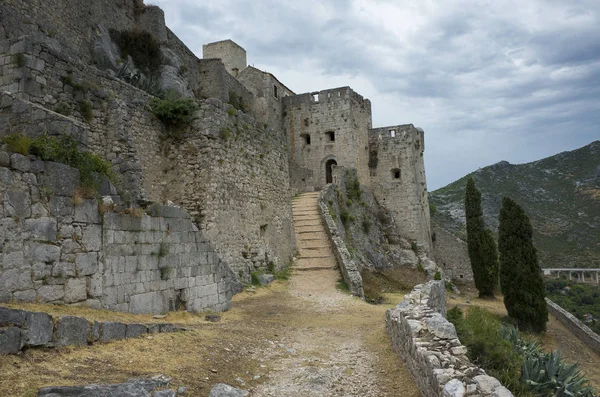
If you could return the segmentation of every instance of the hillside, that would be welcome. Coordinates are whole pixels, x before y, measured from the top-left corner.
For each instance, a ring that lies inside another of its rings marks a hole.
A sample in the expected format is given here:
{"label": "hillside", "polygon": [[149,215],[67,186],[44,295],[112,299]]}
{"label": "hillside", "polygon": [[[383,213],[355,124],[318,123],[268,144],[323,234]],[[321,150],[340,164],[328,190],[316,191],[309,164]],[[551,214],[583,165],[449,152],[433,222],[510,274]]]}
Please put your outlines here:
{"label": "hillside", "polygon": [[534,242],[539,252],[540,263],[542,267],[600,267],[600,141],[596,141],[584,147],[529,163],[515,165],[504,161],[478,170],[430,194],[430,203],[436,206],[437,210],[432,217],[433,221],[462,238],[466,238],[464,206],[464,191],[468,177],[472,176],[482,194],[482,207],[486,224],[496,232],[498,225],[498,215],[503,195],[509,196],[522,205],[531,219],[534,229]]}

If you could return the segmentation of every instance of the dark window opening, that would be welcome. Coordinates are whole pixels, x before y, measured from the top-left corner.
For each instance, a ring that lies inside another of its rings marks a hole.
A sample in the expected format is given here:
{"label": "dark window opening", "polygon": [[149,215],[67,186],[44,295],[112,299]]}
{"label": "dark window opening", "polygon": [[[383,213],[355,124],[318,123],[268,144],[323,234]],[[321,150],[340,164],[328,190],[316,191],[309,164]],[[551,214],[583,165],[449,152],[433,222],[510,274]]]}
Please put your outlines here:
{"label": "dark window opening", "polygon": [[463,276],[461,273],[459,276],[462,280]]}
{"label": "dark window opening", "polygon": [[337,163],[335,160],[331,159],[326,162],[326,183],[328,184],[333,182],[333,166],[337,165]]}
{"label": "dark window opening", "polygon": [[400,179],[401,177],[401,170],[399,169],[392,169],[391,171],[393,179]]}
{"label": "dark window opening", "polygon": [[264,225],[260,225],[260,236],[263,237],[265,236],[267,230],[267,226],[269,225],[265,224],[262,224]]}
{"label": "dark window opening", "polygon": [[278,98],[278,88],[275,84],[273,87],[273,94],[275,98]]}
{"label": "dark window opening", "polygon": [[304,134],[300,135],[304,138],[304,141],[306,145],[310,145],[311,143],[311,138],[309,134]]}
{"label": "dark window opening", "polygon": [[307,118],[304,119],[304,124],[305,126],[309,126],[309,119]]}
{"label": "dark window opening", "polygon": [[335,132],[333,131],[330,131],[326,132],[327,137],[328,135],[328,139],[330,142],[334,142],[335,140]]}

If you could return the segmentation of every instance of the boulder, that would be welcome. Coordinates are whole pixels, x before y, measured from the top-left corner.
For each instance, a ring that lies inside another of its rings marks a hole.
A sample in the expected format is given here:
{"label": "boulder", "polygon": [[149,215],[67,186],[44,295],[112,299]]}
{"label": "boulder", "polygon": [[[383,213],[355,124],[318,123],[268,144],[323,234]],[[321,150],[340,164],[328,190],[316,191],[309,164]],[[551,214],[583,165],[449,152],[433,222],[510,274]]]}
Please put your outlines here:
{"label": "boulder", "polygon": [[19,327],[25,323],[26,319],[26,312],[22,310],[6,308],[7,307],[0,307],[0,327],[16,326]]}
{"label": "boulder", "polygon": [[90,324],[86,319],[72,316],[59,317],[57,322],[55,335],[54,336],[55,344],[58,346],[74,345],[83,346],[88,344],[88,336],[90,332]]}
{"label": "boulder", "polygon": [[457,379],[452,379],[444,385],[443,392],[443,397],[464,397],[466,393],[465,387],[461,381]]}
{"label": "boulder", "polygon": [[21,343],[21,330],[16,327],[10,327],[6,328],[0,328],[0,355],[9,354],[15,354],[19,352],[22,346]]}
{"label": "boulder", "polygon": [[127,328],[126,324],[115,322],[104,322],[102,324],[101,339],[100,337],[101,342],[107,342],[111,340],[120,340],[125,339],[126,335]]}
{"label": "boulder", "polygon": [[24,341],[24,345],[29,346],[42,346],[47,345],[51,342],[53,333],[53,326],[52,317],[46,313],[40,313],[28,312],[26,317],[25,328],[23,332]]}

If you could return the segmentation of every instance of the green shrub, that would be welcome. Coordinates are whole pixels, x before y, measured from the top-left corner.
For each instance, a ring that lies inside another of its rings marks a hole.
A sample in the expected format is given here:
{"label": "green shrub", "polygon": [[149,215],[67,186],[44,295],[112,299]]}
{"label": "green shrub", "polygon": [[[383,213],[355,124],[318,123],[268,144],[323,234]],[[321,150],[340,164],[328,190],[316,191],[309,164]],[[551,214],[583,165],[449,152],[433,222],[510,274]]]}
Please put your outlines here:
{"label": "green shrub", "polygon": [[437,206],[433,204],[430,203],[429,206],[430,216],[434,216],[437,212]]}
{"label": "green shrub", "polygon": [[411,250],[416,254],[420,253],[419,252],[419,248],[416,242],[414,241],[412,242],[411,243]]}
{"label": "green shrub", "polygon": [[354,200],[360,200],[360,199],[362,192],[359,181],[357,177],[355,177],[350,183],[346,185],[346,192],[349,199]]}
{"label": "green shrub", "polygon": [[[229,98],[228,103],[234,107],[235,109],[240,110],[243,112],[247,112],[247,108],[244,102],[242,97],[237,95],[235,92],[231,91],[229,93]],[[232,114],[228,112],[230,115],[234,115],[237,113]],[[266,127],[266,122],[265,124],[265,129]]]}
{"label": "green shrub", "polygon": [[71,111],[70,107],[64,102],[60,102],[56,104],[53,110],[55,112],[63,115],[68,116],[70,115]]}
{"label": "green shrub", "polygon": [[347,284],[344,279],[341,278],[337,280],[336,284],[336,288],[342,291],[349,292],[350,290],[348,285]]}
{"label": "green shrub", "polygon": [[347,199],[346,201],[346,205],[349,206],[351,206],[353,203],[352,199]]}
{"label": "green shrub", "polygon": [[80,151],[76,140],[72,137],[67,135],[63,135],[59,138],[43,135],[31,141],[30,153],[46,161],[53,161],[62,163],[78,169],[80,173],[80,180],[82,187],[89,188],[97,188],[100,181],[98,175],[105,176],[113,180],[115,177],[110,164],[95,154]]}
{"label": "green shrub", "polygon": [[363,230],[367,235],[369,233],[371,226],[371,224],[369,220],[365,218],[364,218],[362,222],[362,226]]}
{"label": "green shrub", "polygon": [[80,109],[81,114],[85,121],[89,124],[93,121],[93,108],[90,102],[86,100],[84,100],[79,103]]}
{"label": "green shrub", "polygon": [[231,116],[235,116],[237,114],[237,110],[233,108],[229,108],[227,111],[228,115]]}
{"label": "green shrub", "polygon": [[27,156],[29,154],[32,142],[32,140],[30,137],[20,133],[14,133],[9,135],[2,138],[0,142],[7,144],[10,150],[17,153]]}
{"label": "green shrub", "polygon": [[231,132],[229,128],[225,127],[223,127],[220,131],[220,137],[224,140],[226,141],[230,139],[231,135]]}
{"label": "green shrub", "polygon": [[187,98],[176,98],[171,95],[169,95],[164,98],[153,98],[151,105],[151,112],[164,123],[167,127],[180,126],[190,122],[193,114],[197,108],[197,104],[193,99]]}
{"label": "green shrub", "polygon": [[350,219],[350,215],[348,211],[344,209],[342,209],[340,213],[340,217],[343,225],[346,227]]}
{"label": "green shrub", "polygon": [[252,272],[251,273],[251,284],[255,286],[260,286],[261,284],[259,278],[259,276],[263,273],[257,270]]}
{"label": "green shrub", "polygon": [[111,28],[110,33],[111,37],[115,42],[119,48],[123,60],[130,55],[134,63],[137,68],[151,72],[157,72],[161,63],[161,55],[159,43],[150,33],[143,31],[118,31]]}
{"label": "green shrub", "polygon": [[441,274],[439,270],[436,270],[435,274],[434,275],[434,280],[441,280]]}

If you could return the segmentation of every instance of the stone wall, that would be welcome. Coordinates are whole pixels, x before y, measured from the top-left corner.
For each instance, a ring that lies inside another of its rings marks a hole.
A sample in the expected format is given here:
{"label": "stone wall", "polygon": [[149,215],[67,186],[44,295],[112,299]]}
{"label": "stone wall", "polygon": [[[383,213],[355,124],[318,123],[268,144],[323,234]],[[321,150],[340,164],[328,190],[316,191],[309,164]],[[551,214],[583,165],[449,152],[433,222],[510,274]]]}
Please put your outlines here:
{"label": "stone wall", "polygon": [[319,209],[324,222],[325,228],[333,246],[333,251],[344,280],[348,286],[352,295],[364,298],[363,284],[359,269],[349,252],[343,238],[340,234],[339,230],[335,221],[329,212],[328,201],[337,199],[333,185],[328,183],[322,191],[319,197],[318,202]]}
{"label": "stone wall", "polygon": [[[69,133],[77,137],[82,146],[110,161],[121,178],[120,190],[128,200],[172,201],[187,208],[223,257],[246,279],[256,267],[263,267],[272,261],[278,268],[291,262],[295,246],[291,225],[291,212],[287,150],[282,132],[265,125],[217,100],[204,101],[190,128],[184,131],[185,141],[173,142],[166,138],[168,131],[150,112],[150,95],[91,66],[80,63],[67,49],[28,37],[0,42],[7,56],[0,59],[8,62],[9,74],[20,82],[4,87],[16,91],[16,95],[4,94],[0,124],[0,136],[13,132],[25,132],[32,135]],[[84,100],[93,107],[93,119],[86,121],[79,109]],[[24,54],[25,64],[20,68],[14,60],[13,54]],[[217,62],[223,75],[245,90],[241,84],[224,71],[222,63]],[[66,117],[45,108],[59,109],[70,116]],[[16,96],[27,98],[35,104],[20,100]],[[30,85],[22,85],[21,81],[33,81]]]}
{"label": "stone wall", "polygon": [[195,93],[198,98],[215,98],[228,103],[231,95],[236,95],[238,102],[242,102],[247,111],[251,111],[253,108],[254,97],[239,81],[226,71],[225,67],[220,59],[203,59],[196,62],[197,67],[196,76],[197,84],[195,87]]}
{"label": "stone wall", "polygon": [[[292,183],[306,185],[308,191],[321,189],[327,184],[326,167],[328,161],[335,161],[335,165],[358,169],[360,183],[369,186],[368,164],[368,141],[367,132],[371,125],[371,105],[369,100],[362,97],[348,87],[343,87],[335,89],[325,90],[312,94],[308,93],[283,98],[284,110],[283,120],[285,132],[289,140],[290,160],[299,166],[313,171],[313,179]],[[329,132],[333,132],[335,140],[332,141]],[[310,177],[305,174],[303,178]],[[291,177],[296,178],[296,174]]]}
{"label": "stone wall", "polygon": [[391,212],[402,235],[407,238],[420,244],[427,252],[431,252],[431,239],[429,205],[423,157],[424,147],[424,133],[410,124],[372,129],[369,133],[369,166],[372,190],[382,207]]}
{"label": "stone wall", "polygon": [[460,282],[463,281],[473,281],[473,277],[472,270],[468,253],[468,248],[466,243],[451,233],[432,222],[432,228],[433,252],[437,263],[443,270],[446,277],[451,280]]}
{"label": "stone wall", "polygon": [[35,312],[7,308],[0,306],[0,354],[17,354],[24,348],[45,347],[82,346],[99,342],[104,343],[111,341],[134,338],[150,334],[180,331],[185,329],[169,323],[144,324],[90,321],[84,318],[72,316],[61,316],[54,318],[47,313]]}
{"label": "stone wall", "polygon": [[581,321],[570,313],[548,298],[545,298],[548,310],[554,316],[589,347],[597,353],[600,354],[600,336],[594,332]]}
{"label": "stone wall", "polygon": [[290,264],[295,250],[295,241],[292,224],[291,197],[286,144],[280,133],[227,104],[215,99],[209,99],[203,103],[189,129],[180,142],[173,142],[165,149],[165,165],[162,177],[165,184],[162,197],[181,204],[189,210],[209,239],[219,250],[221,256],[242,279],[249,281],[250,273],[258,269],[265,269],[271,262],[277,270]]}
{"label": "stone wall", "polygon": [[238,79],[254,96],[253,102],[251,104],[251,113],[258,119],[266,123],[272,128],[283,131],[283,125],[282,121],[283,111],[283,98],[294,95],[294,93],[284,85],[274,76],[268,72],[264,72],[249,65],[239,74]]}
{"label": "stone wall", "polygon": [[203,59],[221,59],[228,73],[235,77],[246,68],[247,64],[246,57],[246,51],[240,46],[231,40],[225,40],[206,44],[203,45]]}
{"label": "stone wall", "polygon": [[224,310],[230,308],[233,289],[231,270],[220,259],[204,234],[197,229],[184,209],[154,205],[148,209],[149,214],[127,210],[121,213],[101,212],[96,199],[85,199],[78,191],[79,171],[59,163],[39,161],[19,154],[0,151],[0,234],[4,239],[0,242],[0,301],[46,302],[72,304],[84,304],[92,307],[136,313],[160,313],[183,307],[191,311]]}
{"label": "stone wall", "polygon": [[459,341],[453,324],[445,320],[445,290],[443,281],[431,281],[426,284],[417,285],[411,293],[406,295],[400,304],[386,312],[386,327],[394,349],[405,362],[424,397],[448,397],[479,396],[508,397],[513,396],[497,379],[486,375],[484,371],[470,362],[466,355],[467,349]]}

